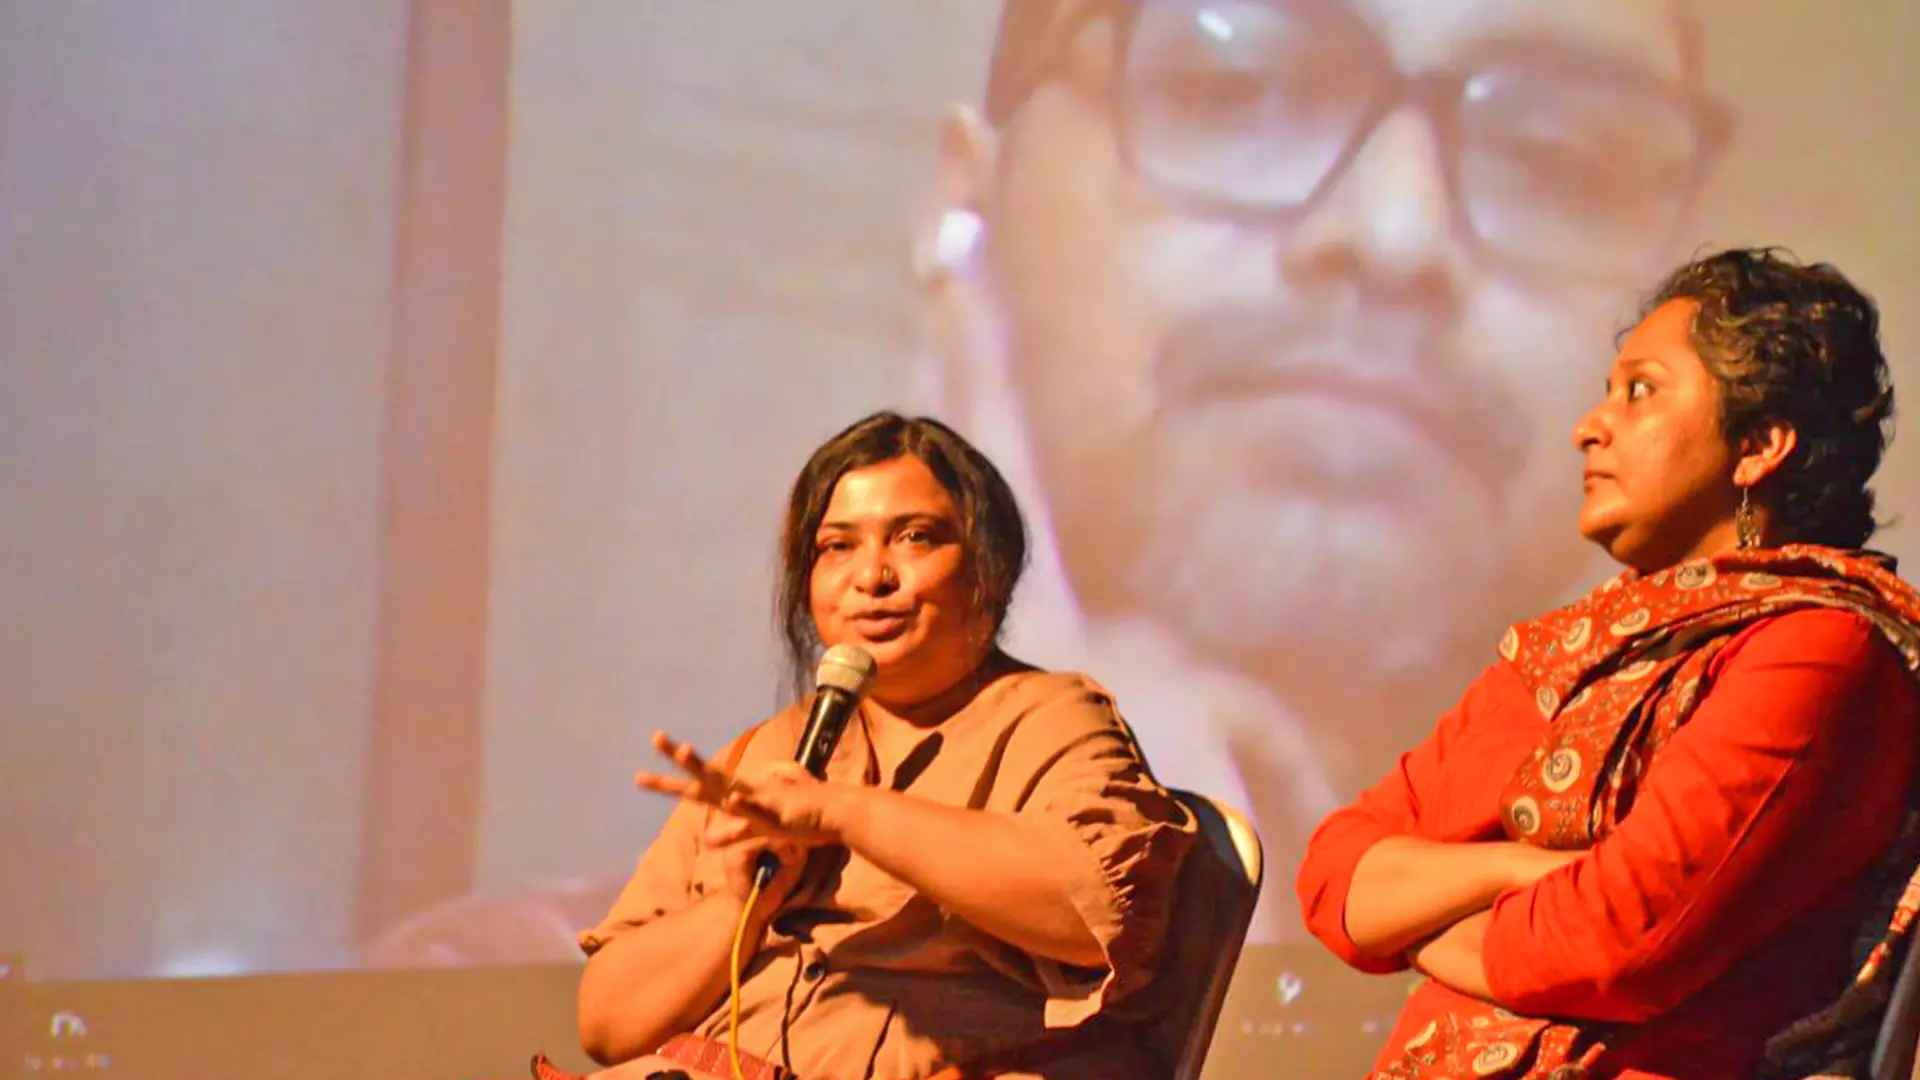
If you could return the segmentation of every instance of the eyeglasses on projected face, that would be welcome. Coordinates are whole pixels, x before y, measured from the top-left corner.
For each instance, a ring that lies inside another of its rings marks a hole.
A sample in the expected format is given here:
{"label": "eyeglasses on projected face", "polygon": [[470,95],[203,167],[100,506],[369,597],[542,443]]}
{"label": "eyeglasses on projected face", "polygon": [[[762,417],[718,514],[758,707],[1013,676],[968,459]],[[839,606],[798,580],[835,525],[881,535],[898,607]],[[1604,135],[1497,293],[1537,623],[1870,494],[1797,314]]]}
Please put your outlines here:
{"label": "eyeglasses on projected face", "polygon": [[1167,202],[1196,212],[1269,221],[1303,217],[1336,188],[1387,119],[1412,111],[1429,124],[1454,226],[1483,259],[1571,276],[1632,279],[1656,270],[1689,217],[1730,126],[1724,107],[1699,90],[1615,55],[1562,38],[1503,36],[1497,24],[1445,64],[1430,70],[1403,71],[1377,25],[1339,0],[1015,0],[1003,26],[987,100],[988,119],[1004,124],[1042,83],[1067,76],[1074,43],[1101,19],[1115,26],[1116,56],[1098,75],[1127,167]]}

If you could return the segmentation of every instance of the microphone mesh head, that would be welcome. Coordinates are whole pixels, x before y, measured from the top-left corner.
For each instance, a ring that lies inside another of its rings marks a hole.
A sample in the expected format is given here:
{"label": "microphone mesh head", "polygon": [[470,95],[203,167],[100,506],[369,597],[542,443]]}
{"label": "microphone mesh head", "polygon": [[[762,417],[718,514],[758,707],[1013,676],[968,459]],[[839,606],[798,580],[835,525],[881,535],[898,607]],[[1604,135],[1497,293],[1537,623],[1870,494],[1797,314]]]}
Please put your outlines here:
{"label": "microphone mesh head", "polygon": [[816,685],[823,688],[831,687],[857,697],[862,696],[876,669],[876,663],[869,653],[857,646],[841,644],[827,650],[816,670]]}

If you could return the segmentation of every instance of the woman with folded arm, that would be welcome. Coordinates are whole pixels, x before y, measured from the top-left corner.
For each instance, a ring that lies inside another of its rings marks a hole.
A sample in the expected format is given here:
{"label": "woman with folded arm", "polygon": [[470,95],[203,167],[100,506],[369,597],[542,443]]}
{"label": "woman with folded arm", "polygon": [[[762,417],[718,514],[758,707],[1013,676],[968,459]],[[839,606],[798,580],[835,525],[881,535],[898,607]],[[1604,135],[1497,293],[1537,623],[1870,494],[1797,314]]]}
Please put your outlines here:
{"label": "woman with folded arm", "polygon": [[[1493,662],[1430,734],[1357,801],[1320,825],[1297,879],[1310,930],[1350,965],[1375,973],[1414,967],[1431,978],[1412,994],[1374,1069],[1377,1077],[1628,1077],[1730,1080],[1839,1064],[1876,1020],[1869,996],[1890,974],[1882,951],[1847,1007],[1822,1013],[1855,975],[1855,932],[1888,926],[1880,897],[1913,867],[1901,833],[1910,812],[1920,728],[1920,601],[1886,558],[1862,549],[1875,528],[1868,481],[1882,459],[1893,396],[1872,302],[1829,266],[1799,264],[1772,251],[1728,251],[1680,268],[1660,289],[1612,363],[1602,400],[1574,427],[1585,495],[1578,526],[1626,569],[1582,600],[1509,629]],[[1814,1013],[1819,1016],[1769,1046],[1768,1036]]]}

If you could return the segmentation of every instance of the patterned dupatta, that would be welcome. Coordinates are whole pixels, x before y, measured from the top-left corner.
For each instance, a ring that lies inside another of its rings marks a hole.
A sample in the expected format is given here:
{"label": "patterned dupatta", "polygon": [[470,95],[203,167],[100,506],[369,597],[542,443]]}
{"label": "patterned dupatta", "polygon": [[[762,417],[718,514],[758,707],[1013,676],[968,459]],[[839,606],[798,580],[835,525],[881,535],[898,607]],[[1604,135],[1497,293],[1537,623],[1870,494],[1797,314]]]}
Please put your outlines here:
{"label": "patterned dupatta", "polygon": [[[1804,607],[1829,607],[1863,615],[1900,653],[1920,680],[1920,594],[1894,574],[1892,560],[1876,554],[1794,544],[1694,561],[1643,577],[1629,570],[1567,607],[1507,630],[1499,653],[1519,671],[1549,725],[1543,740],[1506,785],[1500,806],[1508,837],[1552,849],[1585,849],[1604,837],[1629,813],[1647,766],[1694,712],[1708,667],[1739,631],[1759,619]],[[1603,1025],[1522,1017],[1488,1004],[1449,1015],[1409,1042],[1401,1059],[1378,1075],[1394,1079],[1476,1077],[1534,1080],[1585,1080],[1605,1052]],[[1891,894],[1865,930],[1866,951],[1854,982],[1836,1002],[1777,1036],[1769,1044],[1763,1074],[1778,1077],[1849,1076],[1863,1068],[1897,968],[1889,959],[1904,945],[1920,901],[1920,881],[1908,844],[1898,844],[1887,868]]]}

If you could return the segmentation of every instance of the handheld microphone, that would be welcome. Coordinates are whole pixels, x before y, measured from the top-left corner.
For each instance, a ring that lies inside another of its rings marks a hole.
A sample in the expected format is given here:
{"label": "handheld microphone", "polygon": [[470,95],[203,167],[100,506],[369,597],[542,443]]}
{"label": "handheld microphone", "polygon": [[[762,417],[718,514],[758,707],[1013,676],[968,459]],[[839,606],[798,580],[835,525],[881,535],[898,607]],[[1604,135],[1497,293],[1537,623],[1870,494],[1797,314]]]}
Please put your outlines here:
{"label": "handheld microphone", "polygon": [[[876,664],[870,654],[856,646],[841,644],[827,650],[816,670],[816,693],[811,711],[795,752],[795,759],[812,777],[822,778],[836,746],[875,672]],[[754,877],[755,887],[766,888],[780,868],[779,859],[764,850],[756,859]]]}

